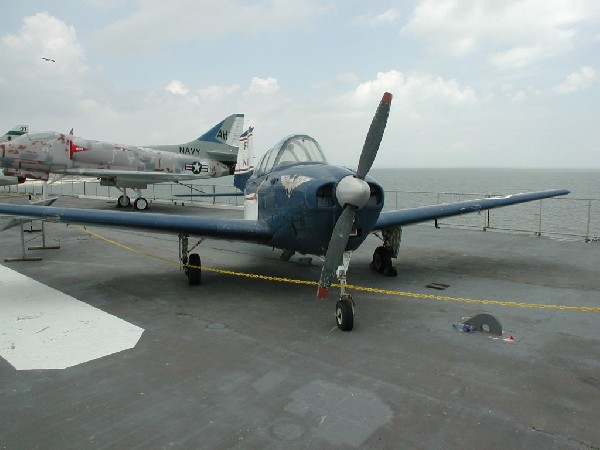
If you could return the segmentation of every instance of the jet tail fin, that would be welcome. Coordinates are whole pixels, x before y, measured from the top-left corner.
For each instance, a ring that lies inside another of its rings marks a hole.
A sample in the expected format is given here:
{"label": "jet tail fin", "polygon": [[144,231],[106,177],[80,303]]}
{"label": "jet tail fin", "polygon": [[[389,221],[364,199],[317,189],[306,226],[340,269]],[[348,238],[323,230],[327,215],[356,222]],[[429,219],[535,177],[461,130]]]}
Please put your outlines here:
{"label": "jet tail fin", "polygon": [[28,125],[16,125],[11,129],[4,134],[4,136],[0,137],[0,141],[9,141],[16,137],[20,136],[24,134],[28,133],[29,129]]}
{"label": "jet tail fin", "polygon": [[199,141],[217,143],[229,145],[235,147],[239,146],[239,141],[243,126],[244,120],[244,114],[232,114],[217,124],[197,139]]}
{"label": "jet tail fin", "polygon": [[254,128],[252,126],[241,135],[239,139],[239,148],[237,157],[237,161],[234,172],[234,186],[243,191],[248,180],[253,173],[254,167],[252,164],[253,152],[253,132]]}

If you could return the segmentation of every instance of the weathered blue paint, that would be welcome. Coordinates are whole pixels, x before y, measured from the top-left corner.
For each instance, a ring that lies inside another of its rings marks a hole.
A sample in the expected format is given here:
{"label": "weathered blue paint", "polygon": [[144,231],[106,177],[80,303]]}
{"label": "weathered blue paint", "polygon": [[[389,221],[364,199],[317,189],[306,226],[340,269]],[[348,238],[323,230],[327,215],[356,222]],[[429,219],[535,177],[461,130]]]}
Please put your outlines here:
{"label": "weathered blue paint", "polygon": [[526,202],[547,198],[569,194],[569,191],[565,189],[556,189],[538,192],[516,194],[503,197],[497,197],[473,200],[454,203],[426,206],[386,212],[382,212],[373,229],[376,230],[406,225],[474,212]]}
{"label": "weathered blue paint", "polygon": [[265,221],[250,221],[238,219],[213,219],[194,216],[159,214],[141,214],[109,210],[104,210],[50,207],[25,205],[0,204],[0,212],[6,214],[39,218],[68,223],[87,225],[96,225],[120,228],[132,228],[173,233],[184,233],[215,238],[261,242],[267,242],[272,236],[271,231]]}

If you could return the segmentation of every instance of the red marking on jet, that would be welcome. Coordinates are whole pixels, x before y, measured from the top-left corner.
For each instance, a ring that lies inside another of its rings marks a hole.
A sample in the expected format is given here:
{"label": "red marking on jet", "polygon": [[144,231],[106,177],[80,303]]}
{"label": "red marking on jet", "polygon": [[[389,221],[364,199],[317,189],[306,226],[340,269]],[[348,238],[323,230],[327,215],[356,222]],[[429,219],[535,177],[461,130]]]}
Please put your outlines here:
{"label": "red marking on jet", "polygon": [[76,145],[73,141],[69,141],[69,156],[71,160],[73,159],[73,155],[78,152],[89,150],[87,148],[80,146]]}

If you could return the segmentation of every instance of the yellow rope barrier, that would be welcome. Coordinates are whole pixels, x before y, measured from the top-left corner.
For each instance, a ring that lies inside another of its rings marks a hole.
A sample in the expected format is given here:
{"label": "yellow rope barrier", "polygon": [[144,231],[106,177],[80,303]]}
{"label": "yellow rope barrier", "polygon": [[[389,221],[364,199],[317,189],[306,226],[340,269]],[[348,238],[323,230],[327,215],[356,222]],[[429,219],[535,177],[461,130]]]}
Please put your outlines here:
{"label": "yellow rope barrier", "polygon": [[[423,294],[350,285],[345,288],[358,291],[412,298],[479,304],[512,307],[536,309],[548,309],[583,312],[600,312],[600,307],[576,306],[571,306],[548,304],[527,303],[512,301],[505,301],[444,296],[429,294]],[[201,270],[227,275],[285,283],[316,286],[319,284],[315,281],[310,281],[246,273],[213,268],[201,267]],[[195,267],[154,255],[147,252],[130,247],[88,230],[82,226],[78,226],[85,232],[101,240],[129,251],[174,265],[189,267]],[[333,287],[339,287],[339,285],[334,284]]]}

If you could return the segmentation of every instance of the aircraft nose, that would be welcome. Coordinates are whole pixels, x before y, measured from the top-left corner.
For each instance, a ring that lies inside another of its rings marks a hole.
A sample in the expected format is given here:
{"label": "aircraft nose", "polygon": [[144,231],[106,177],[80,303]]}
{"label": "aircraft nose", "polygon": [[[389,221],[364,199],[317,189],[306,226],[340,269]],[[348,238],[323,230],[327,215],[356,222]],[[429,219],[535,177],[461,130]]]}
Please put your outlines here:
{"label": "aircraft nose", "polygon": [[336,197],[340,205],[343,207],[347,204],[352,205],[359,209],[366,205],[370,197],[370,187],[368,183],[362,179],[349,175],[340,180],[336,188]]}

